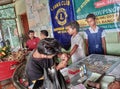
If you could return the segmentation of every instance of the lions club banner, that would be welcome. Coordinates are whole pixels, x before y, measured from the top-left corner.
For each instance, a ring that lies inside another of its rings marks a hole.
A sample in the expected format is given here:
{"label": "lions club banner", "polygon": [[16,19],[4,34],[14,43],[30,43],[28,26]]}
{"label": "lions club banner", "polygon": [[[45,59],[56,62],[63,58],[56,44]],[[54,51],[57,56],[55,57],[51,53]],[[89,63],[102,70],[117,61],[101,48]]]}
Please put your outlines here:
{"label": "lions club banner", "polygon": [[65,49],[69,48],[70,44],[69,45],[70,41],[70,36],[65,32],[64,27],[67,23],[74,20],[74,14],[73,9],[72,0],[49,0],[50,11],[51,15],[52,23],[54,31],[54,36],[58,41],[59,39],[59,41],[61,44]]}
{"label": "lions club banner", "polygon": [[85,19],[88,14],[91,13],[95,14],[97,17],[97,24],[108,30],[119,30],[120,26],[120,0],[73,0],[74,4],[76,19],[77,19],[81,26],[82,27],[87,27],[88,25]]}

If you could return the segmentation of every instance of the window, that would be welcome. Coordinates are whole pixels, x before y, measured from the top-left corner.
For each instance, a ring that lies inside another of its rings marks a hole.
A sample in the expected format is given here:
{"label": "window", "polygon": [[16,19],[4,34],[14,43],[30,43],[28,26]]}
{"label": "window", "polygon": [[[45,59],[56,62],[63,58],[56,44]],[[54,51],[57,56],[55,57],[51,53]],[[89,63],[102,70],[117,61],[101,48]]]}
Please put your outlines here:
{"label": "window", "polygon": [[12,48],[18,47],[20,45],[18,31],[17,31],[16,16],[14,6],[13,4],[7,4],[9,5],[0,6],[0,27],[1,25],[0,29],[2,34],[2,38],[4,41],[9,40],[10,44]]}

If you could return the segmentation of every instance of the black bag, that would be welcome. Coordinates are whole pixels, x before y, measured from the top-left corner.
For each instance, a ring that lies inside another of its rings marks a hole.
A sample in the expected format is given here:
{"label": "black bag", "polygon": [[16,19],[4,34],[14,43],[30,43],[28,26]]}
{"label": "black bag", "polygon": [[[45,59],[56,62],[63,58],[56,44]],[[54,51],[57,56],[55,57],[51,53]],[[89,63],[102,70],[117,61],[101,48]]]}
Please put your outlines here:
{"label": "black bag", "polygon": [[[49,69],[45,69],[44,67],[44,80],[43,81],[41,80],[36,81],[35,85],[34,85],[33,89],[62,89],[67,89],[66,84],[64,78],[60,72],[55,70],[55,68]],[[43,84],[41,87],[39,84],[41,84],[42,81],[43,83]],[[38,88],[38,84],[39,86],[39,88]]]}

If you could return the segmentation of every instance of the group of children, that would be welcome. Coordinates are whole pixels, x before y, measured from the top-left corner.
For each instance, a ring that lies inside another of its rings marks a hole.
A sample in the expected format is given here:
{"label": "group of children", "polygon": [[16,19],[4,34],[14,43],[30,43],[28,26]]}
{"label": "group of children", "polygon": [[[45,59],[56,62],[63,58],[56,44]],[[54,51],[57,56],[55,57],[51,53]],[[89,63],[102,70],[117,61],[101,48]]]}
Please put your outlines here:
{"label": "group of children", "polygon": [[[52,66],[48,64],[50,63],[49,59],[51,59],[55,56],[63,60],[56,66],[57,71],[58,70],[62,68],[66,67],[67,63],[70,58],[72,59],[72,63],[76,62],[81,59],[85,57],[86,55],[95,54],[106,54],[105,34],[104,29],[96,25],[96,16],[93,14],[89,14],[86,18],[86,20],[88,24],[90,27],[86,30],[84,32],[84,36],[85,40],[82,38],[79,32],[79,25],[77,21],[75,21],[68,23],[65,27],[66,31],[71,35],[71,49],[69,53],[62,53],[57,51],[60,49],[60,46],[57,41],[53,38],[47,38],[48,34],[49,33],[45,31],[47,30],[41,31],[40,35],[43,36],[40,38],[45,39],[40,41],[39,38],[35,37],[34,35],[34,31],[29,31],[29,38],[31,38],[27,41],[26,46],[27,46],[29,50],[33,50],[35,47],[36,49],[33,53],[30,58],[30,60],[27,64],[27,66],[26,71],[29,77],[30,83],[30,88],[32,88],[34,83],[33,82],[33,81],[38,79],[43,76],[43,69],[41,69],[45,66],[42,64],[47,63],[47,66]],[[86,47],[86,51],[85,49]]]}
{"label": "group of children", "polygon": [[[86,20],[88,24],[90,27],[88,29],[84,31],[84,39],[83,39],[78,31],[79,31],[79,26],[78,22],[74,21],[69,23],[70,24],[67,24],[65,29],[66,29],[68,33],[72,36],[71,39],[71,50],[69,56],[68,54],[68,58],[70,55],[72,59],[72,62],[75,62],[83,58],[87,55],[94,54],[106,54],[106,46],[105,37],[105,33],[104,29],[96,25],[96,16],[93,14],[89,14],[86,18]],[[85,42],[85,46],[84,44]],[[85,48],[86,46],[86,50]]]}

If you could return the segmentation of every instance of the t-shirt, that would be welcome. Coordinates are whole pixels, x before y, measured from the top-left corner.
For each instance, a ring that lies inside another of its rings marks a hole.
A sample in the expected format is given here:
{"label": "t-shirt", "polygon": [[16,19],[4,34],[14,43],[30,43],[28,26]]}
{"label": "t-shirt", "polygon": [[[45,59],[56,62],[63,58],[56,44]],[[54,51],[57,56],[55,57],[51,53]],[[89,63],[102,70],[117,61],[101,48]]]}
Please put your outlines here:
{"label": "t-shirt", "polygon": [[35,58],[31,55],[33,54],[31,54],[28,61],[27,62],[26,69],[26,73],[28,77],[30,83],[31,82],[35,80],[37,80],[42,77],[44,73],[43,68],[46,67],[44,68],[49,68],[53,65],[53,61],[49,60],[51,59],[45,59]]}
{"label": "t-shirt", "polygon": [[32,38],[34,39],[29,39],[26,43],[26,48],[27,46],[28,50],[33,51],[31,50],[35,49],[40,41],[41,40],[37,37]]}
{"label": "t-shirt", "polygon": [[78,47],[74,54],[72,56],[72,62],[75,62],[85,57],[85,53],[84,42],[80,34],[81,33],[77,33],[74,37],[72,35],[71,40],[71,49],[75,46],[73,45],[78,45]]}

